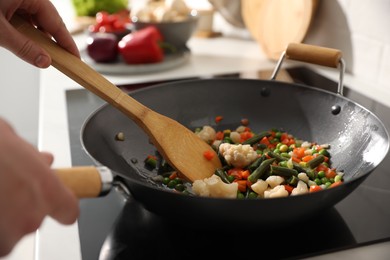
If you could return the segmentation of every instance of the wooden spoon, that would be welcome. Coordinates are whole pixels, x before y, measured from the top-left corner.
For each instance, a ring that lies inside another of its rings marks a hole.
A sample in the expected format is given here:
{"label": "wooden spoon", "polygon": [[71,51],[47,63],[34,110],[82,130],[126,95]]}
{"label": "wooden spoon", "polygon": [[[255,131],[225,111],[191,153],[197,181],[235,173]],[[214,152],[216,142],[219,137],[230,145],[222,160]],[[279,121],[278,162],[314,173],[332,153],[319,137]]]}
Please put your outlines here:
{"label": "wooden spoon", "polygon": [[[204,141],[192,131],[174,120],[158,113],[143,105],[124,92],[77,57],[65,50],[39,30],[26,21],[22,18],[15,15],[10,21],[16,29],[38,44],[48,52],[52,59],[52,65],[57,69],[84,87],[112,105],[116,107],[141,127],[146,133],[156,148],[161,154],[178,172],[191,181],[202,179],[212,176],[217,168],[221,168],[221,163],[215,151]],[[215,155],[211,160],[207,160],[203,155],[205,151],[212,151]]]}

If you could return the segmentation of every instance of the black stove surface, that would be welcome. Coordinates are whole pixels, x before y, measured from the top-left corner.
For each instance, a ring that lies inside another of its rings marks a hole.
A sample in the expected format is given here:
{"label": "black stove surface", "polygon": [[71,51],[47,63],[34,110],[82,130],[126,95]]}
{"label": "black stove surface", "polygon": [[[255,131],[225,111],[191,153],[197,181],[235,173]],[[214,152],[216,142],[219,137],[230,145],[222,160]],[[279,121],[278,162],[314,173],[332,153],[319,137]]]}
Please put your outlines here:
{"label": "black stove surface", "polygon": [[[134,259],[172,259],[197,258],[213,256],[233,258],[234,257],[247,258],[252,256],[276,259],[297,259],[378,242],[390,240],[390,177],[388,173],[390,168],[390,154],[384,160],[355,191],[333,207],[305,222],[281,229],[276,228],[266,231],[257,229],[243,230],[238,227],[227,227],[222,230],[217,230],[210,227],[193,227],[175,220],[164,219],[146,210],[140,204],[117,187],[104,197],[92,199],[84,199],[80,201],[81,214],[78,223],[83,260]],[[80,133],[82,125],[89,115],[105,103],[100,98],[82,88],[77,90],[68,90],[66,94],[68,114],[72,165],[93,165],[91,158],[84,152],[80,142]],[[336,92],[337,84],[305,67],[286,69],[290,79],[295,82],[323,88]],[[345,96],[369,109],[383,121],[387,129],[390,129],[390,108],[346,87],[343,92]],[[120,86],[127,91],[159,83],[154,83]],[[246,72],[215,76],[224,77],[245,78]],[[276,245],[280,250],[272,249]],[[255,72],[256,76],[262,74]]]}

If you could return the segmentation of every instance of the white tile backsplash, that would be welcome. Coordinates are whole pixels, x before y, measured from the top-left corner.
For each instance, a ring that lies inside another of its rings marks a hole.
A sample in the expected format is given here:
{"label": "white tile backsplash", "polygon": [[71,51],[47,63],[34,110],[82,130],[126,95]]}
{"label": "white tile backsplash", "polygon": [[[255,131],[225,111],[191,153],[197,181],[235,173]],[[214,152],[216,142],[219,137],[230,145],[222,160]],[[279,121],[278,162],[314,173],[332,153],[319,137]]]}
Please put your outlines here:
{"label": "white tile backsplash", "polygon": [[[342,52],[347,65],[347,71],[353,75],[359,78],[364,82],[370,82],[375,85],[375,89],[379,89],[384,93],[390,93],[390,0],[320,0],[317,12],[313,18],[313,22],[304,41],[306,43],[340,49]],[[370,89],[363,89],[365,86],[353,86],[364,93],[370,91]]]}
{"label": "white tile backsplash", "polygon": [[390,44],[388,44],[384,46],[383,56],[381,61],[380,64],[380,68],[379,72],[378,81],[379,85],[386,87],[390,92]]}
{"label": "white tile backsplash", "polygon": [[350,4],[344,9],[350,23],[352,32],[380,42],[390,43],[390,1],[386,0],[362,0],[358,1],[350,1]]}
{"label": "white tile backsplash", "polygon": [[352,38],[353,68],[353,74],[367,80],[370,80],[377,84],[380,69],[381,59],[383,55],[384,44],[380,42],[364,36],[360,34],[352,34],[351,40]]}

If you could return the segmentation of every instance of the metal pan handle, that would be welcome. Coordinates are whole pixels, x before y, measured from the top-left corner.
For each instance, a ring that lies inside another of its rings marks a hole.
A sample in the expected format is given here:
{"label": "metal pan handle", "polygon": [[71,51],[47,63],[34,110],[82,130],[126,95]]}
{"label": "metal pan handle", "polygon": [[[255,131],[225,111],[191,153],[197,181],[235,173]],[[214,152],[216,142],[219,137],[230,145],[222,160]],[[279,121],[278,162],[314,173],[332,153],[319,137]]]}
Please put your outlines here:
{"label": "metal pan handle", "polygon": [[271,80],[275,80],[283,62],[286,58],[288,59],[310,63],[318,65],[336,68],[340,67],[340,73],[337,93],[343,96],[343,78],[345,71],[345,62],[342,57],[342,53],[340,50],[329,48],[312,45],[297,43],[290,43],[285,50],[281,55],[271,77]]}

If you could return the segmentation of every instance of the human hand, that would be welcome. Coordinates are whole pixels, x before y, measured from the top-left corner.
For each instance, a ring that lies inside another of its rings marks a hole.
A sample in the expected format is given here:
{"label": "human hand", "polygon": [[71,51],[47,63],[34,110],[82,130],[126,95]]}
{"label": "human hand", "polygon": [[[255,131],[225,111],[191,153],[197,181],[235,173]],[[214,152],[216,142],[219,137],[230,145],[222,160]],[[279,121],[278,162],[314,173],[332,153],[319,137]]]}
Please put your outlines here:
{"label": "human hand", "polygon": [[51,65],[51,57],[46,51],[22,34],[17,31],[9,22],[12,16],[16,13],[24,17],[27,21],[31,21],[35,26],[54,38],[58,44],[70,52],[79,57],[79,52],[77,47],[61,18],[58,12],[49,0],[3,0],[0,3],[0,46],[1,46],[9,50],[22,59],[31,64],[40,68],[45,68]]}
{"label": "human hand", "polygon": [[31,145],[18,136],[8,123],[0,119],[0,208],[1,212],[0,219],[0,256],[3,256],[11,252],[16,243],[25,235],[37,230],[46,216],[50,216],[64,224],[71,224],[75,222],[79,214],[79,208],[78,201],[74,194],[61,183],[50,167],[53,161],[53,156],[48,153],[39,152]]}

